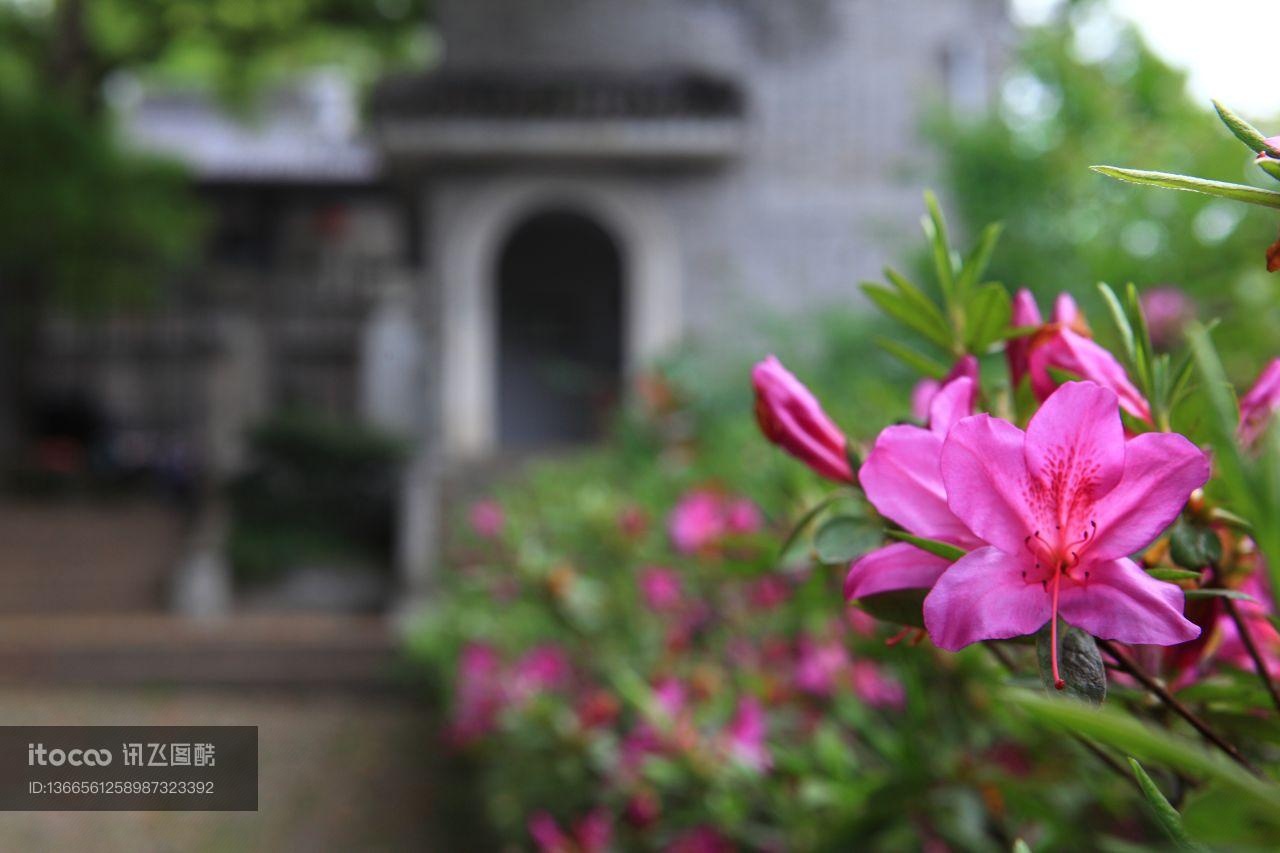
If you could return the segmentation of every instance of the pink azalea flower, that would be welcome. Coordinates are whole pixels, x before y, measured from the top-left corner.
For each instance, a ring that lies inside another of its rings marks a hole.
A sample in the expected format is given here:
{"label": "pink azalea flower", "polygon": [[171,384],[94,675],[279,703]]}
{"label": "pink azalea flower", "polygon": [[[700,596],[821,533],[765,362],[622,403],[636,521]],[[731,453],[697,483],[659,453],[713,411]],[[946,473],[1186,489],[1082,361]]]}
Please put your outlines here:
{"label": "pink azalea flower", "polygon": [[882,668],[874,662],[859,660],[852,664],[852,677],[854,693],[867,705],[878,708],[901,709],[905,706],[905,692],[901,683],[886,674]]}
{"label": "pink azalea flower", "polygon": [[495,727],[497,716],[505,705],[505,691],[502,683],[501,662],[496,650],[485,644],[473,643],[466,646],[459,656],[455,680],[453,718],[449,733],[455,741],[462,744],[471,743],[481,738]]}
{"label": "pink azalea flower", "polygon": [[967,355],[957,361],[950,372],[941,381],[929,378],[922,379],[915,386],[912,393],[912,413],[914,418],[922,421],[927,420],[933,399],[941,389],[955,379],[967,377],[973,381],[972,392],[976,400],[978,390],[979,368],[977,359],[971,355]]}
{"label": "pink azalea flower", "polygon": [[680,553],[694,554],[715,543],[724,536],[726,528],[721,499],[714,493],[703,489],[687,493],[673,509],[669,518],[668,529],[673,544]]}
{"label": "pink azalea flower", "polygon": [[735,534],[751,534],[757,532],[762,528],[763,518],[759,509],[754,502],[744,498],[739,498],[729,502],[726,508],[724,521],[728,532]]}
{"label": "pink azalea flower", "polygon": [[[1043,319],[1033,295],[1027,288],[1021,288],[1015,294],[1012,305],[1011,324],[1013,328],[1030,327],[1038,327],[1043,325]],[[1028,371],[1029,355],[1032,334],[1021,337],[1009,339],[1006,344],[1006,357],[1008,362],[1013,388],[1017,388]]]}
{"label": "pink azalea flower", "polygon": [[542,645],[532,649],[519,659],[515,665],[512,675],[510,692],[514,700],[525,700],[541,693],[563,687],[568,681],[572,670],[567,656],[563,650],[553,645]]}
{"label": "pink azalea flower", "polygon": [[1240,421],[1238,431],[1239,441],[1246,446],[1252,445],[1265,431],[1280,406],[1280,357],[1271,361],[1261,373],[1253,386],[1240,400]]}
{"label": "pink azalea flower", "polygon": [[[928,429],[905,424],[884,428],[860,470],[858,478],[870,502],[882,514],[915,535],[948,542],[968,550],[982,544],[949,507],[939,464],[946,432],[959,420],[973,413],[973,380],[966,377],[950,382],[932,401]],[[895,590],[931,587],[950,562],[906,543],[895,543],[870,552],[852,563],[844,585],[847,600]]]}
{"label": "pink azalea flower", "polygon": [[766,438],[806,464],[817,473],[835,481],[853,483],[854,476],[847,454],[847,439],[840,429],[830,420],[812,393],[789,372],[776,357],[771,355],[754,367],[752,377],[756,395],[755,411],[760,428]]}
{"label": "pink azalea flower", "polygon": [[536,812],[528,819],[528,829],[540,853],[606,853],[612,841],[613,825],[608,813],[602,808],[596,808],[575,822],[571,835],[562,830],[553,817],[545,811]]}
{"label": "pink azalea flower", "polygon": [[[1149,404],[1129,379],[1124,368],[1111,353],[1092,340],[1088,326],[1071,296],[1063,293],[1056,298],[1053,318],[1032,336],[1010,341],[1006,349],[1015,385],[1023,375],[1030,375],[1032,390],[1038,400],[1044,402],[1058,386],[1049,369],[1071,373],[1112,390],[1119,398],[1121,407],[1132,416],[1149,423],[1151,419]],[[1039,313],[1029,292],[1022,289],[1015,298],[1015,326],[1039,323]]]}
{"label": "pink azalea flower", "polygon": [[[1147,547],[1178,516],[1191,493],[1209,478],[1207,456],[1180,434],[1146,433],[1126,442],[1116,393],[1091,382],[1070,382],[1058,389],[1031,420],[1025,433],[1008,422],[984,414],[964,419],[952,427],[942,450],[941,469],[950,508],[987,546],[970,552],[943,573],[924,602],[925,626],[937,646],[953,651],[980,640],[1030,635],[1049,622],[1055,635],[1058,616],[1094,636],[1132,643],[1170,645],[1194,639],[1201,630],[1183,616],[1183,591],[1175,585],[1154,580],[1127,556]],[[1058,678],[1055,641],[1053,671]]]}
{"label": "pink azalea flower", "polygon": [[773,760],[765,743],[766,731],[766,718],[764,710],[758,700],[753,697],[743,697],[739,702],[734,716],[724,731],[726,753],[731,759],[756,772],[763,772],[771,766]]}
{"label": "pink azalea flower", "polygon": [[475,533],[483,538],[490,539],[496,538],[501,534],[505,521],[505,515],[501,506],[494,500],[483,500],[475,503],[471,507],[469,517],[470,523]]}
{"label": "pink azalea flower", "polygon": [[828,697],[833,693],[838,677],[847,670],[850,664],[850,658],[843,644],[835,640],[830,640],[820,643],[814,642],[810,637],[801,637],[798,643],[798,656],[795,664],[794,683],[800,691],[819,697]]}
{"label": "pink azalea flower", "polygon": [[653,566],[644,568],[641,572],[638,580],[641,592],[647,607],[656,612],[665,612],[678,609],[683,602],[683,592],[680,576],[674,569]]}
{"label": "pink azalea flower", "polygon": [[737,849],[733,842],[711,827],[707,826],[700,826],[683,832],[674,838],[670,844],[665,848],[665,853],[732,853]]}
{"label": "pink azalea flower", "polygon": [[1175,344],[1181,339],[1185,327],[1195,316],[1195,307],[1193,301],[1181,288],[1173,285],[1164,285],[1144,290],[1140,298],[1142,308],[1153,344],[1159,348],[1167,348]]}

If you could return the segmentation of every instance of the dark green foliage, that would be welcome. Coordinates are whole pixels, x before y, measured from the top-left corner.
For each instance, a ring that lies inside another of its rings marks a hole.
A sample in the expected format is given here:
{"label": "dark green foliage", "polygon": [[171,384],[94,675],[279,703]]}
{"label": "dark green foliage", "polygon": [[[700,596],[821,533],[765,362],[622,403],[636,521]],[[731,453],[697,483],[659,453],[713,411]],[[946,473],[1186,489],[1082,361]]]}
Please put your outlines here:
{"label": "dark green foliage", "polygon": [[389,568],[393,543],[397,470],[407,451],[398,441],[361,425],[294,413],[266,422],[251,432],[250,443],[253,460],[251,470],[232,484],[230,491],[234,519],[230,550],[237,576],[245,580],[266,580],[303,561],[323,559]]}

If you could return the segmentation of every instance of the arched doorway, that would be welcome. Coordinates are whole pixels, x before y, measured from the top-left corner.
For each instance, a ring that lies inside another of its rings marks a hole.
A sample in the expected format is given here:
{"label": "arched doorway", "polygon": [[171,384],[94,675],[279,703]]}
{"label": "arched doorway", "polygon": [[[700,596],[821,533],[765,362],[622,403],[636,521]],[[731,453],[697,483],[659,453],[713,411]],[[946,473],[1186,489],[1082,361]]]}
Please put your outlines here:
{"label": "arched doorway", "polygon": [[585,442],[600,437],[619,395],[623,362],[624,292],[622,251],[612,235],[591,218],[569,210],[549,210],[527,217],[508,235],[497,264],[498,358],[498,433],[502,449],[524,449]]}

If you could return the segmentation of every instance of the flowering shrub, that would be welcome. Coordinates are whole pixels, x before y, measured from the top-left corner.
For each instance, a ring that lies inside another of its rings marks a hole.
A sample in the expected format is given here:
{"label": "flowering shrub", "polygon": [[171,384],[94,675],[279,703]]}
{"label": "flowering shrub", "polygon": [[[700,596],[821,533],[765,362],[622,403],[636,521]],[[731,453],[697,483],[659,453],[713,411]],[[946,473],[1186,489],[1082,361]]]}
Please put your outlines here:
{"label": "flowering shrub", "polygon": [[[1153,298],[1101,286],[1109,337],[1097,337],[1070,295],[1058,297],[1047,319],[1030,295],[981,280],[999,232],[988,228],[962,262],[931,197],[926,225],[938,280],[932,294],[892,271],[866,294],[907,332],[881,342],[890,353],[923,375],[909,395],[914,420],[882,425],[891,411],[869,385],[827,407],[773,356],[754,368],[755,427],[790,459],[745,433],[746,405],[709,415],[680,383],[655,374],[641,383],[640,404],[607,451],[541,466],[464,512],[471,529],[450,548],[445,596],[414,638],[418,654],[438,664],[449,699],[445,743],[474,761],[476,795],[504,843],[537,850],[1079,849],[1172,843],[1265,848],[1280,823],[1276,785],[1280,659],[1272,593],[1280,584],[1280,430],[1271,426],[1280,403],[1280,361],[1271,362],[1237,406],[1206,329],[1166,290],[1159,335],[1152,335]],[[894,381],[901,406],[909,383]]]}

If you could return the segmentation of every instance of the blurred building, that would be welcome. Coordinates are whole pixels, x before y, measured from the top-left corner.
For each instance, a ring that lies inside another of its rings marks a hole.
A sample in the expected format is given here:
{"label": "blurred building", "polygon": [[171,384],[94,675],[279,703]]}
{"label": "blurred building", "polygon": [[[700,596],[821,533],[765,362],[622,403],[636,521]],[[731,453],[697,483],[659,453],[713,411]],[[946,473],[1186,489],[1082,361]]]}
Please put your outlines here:
{"label": "blurred building", "polygon": [[847,298],[914,236],[922,189],[931,180],[919,136],[922,108],[932,102],[960,111],[983,108],[992,98],[1009,31],[1003,0],[438,0],[443,59],[433,70],[386,80],[375,90],[366,123],[349,83],[328,73],[276,92],[246,119],[201,94],[145,91],[123,100],[122,125],[136,146],[178,158],[190,167],[212,218],[206,254],[158,311],[88,325],[60,319],[43,336],[40,383],[48,403],[39,421],[52,449],[95,446],[118,463],[220,479],[242,466],[246,428],[271,413],[293,408],[360,418],[418,439],[402,498],[401,570],[422,578],[431,559],[439,474],[462,461],[592,439],[600,433],[631,374],[688,334],[737,341],[755,311],[780,316]]}
{"label": "blurred building", "polygon": [[443,64],[423,76],[386,81],[374,99],[375,130],[397,179],[421,194],[426,286],[432,295],[433,335],[440,384],[439,435],[449,458],[480,458],[494,451],[583,438],[597,432],[625,377],[689,332],[738,337],[752,311],[790,312],[852,297],[859,278],[873,278],[915,227],[928,174],[919,139],[920,111],[931,100],[964,111],[985,106],[993,92],[1008,32],[1004,0],[539,0],[441,0],[437,8],[444,48]]}

